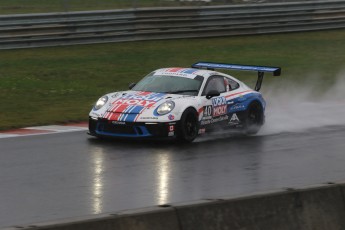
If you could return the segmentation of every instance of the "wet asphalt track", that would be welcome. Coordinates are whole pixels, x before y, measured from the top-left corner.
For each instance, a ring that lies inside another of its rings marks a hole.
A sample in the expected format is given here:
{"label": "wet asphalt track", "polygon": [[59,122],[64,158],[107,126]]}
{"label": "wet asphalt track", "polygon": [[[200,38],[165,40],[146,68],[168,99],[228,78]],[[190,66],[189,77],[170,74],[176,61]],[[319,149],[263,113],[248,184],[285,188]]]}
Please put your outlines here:
{"label": "wet asphalt track", "polygon": [[220,138],[224,135],[203,138],[192,144],[181,146],[171,143],[149,142],[137,143],[118,141],[100,141],[88,136],[83,132],[64,133],[0,139],[0,227],[27,224],[64,218],[112,212],[120,210],[151,206],[161,204],[251,193],[279,188],[298,187],[333,181],[345,181],[345,126],[334,126],[314,129],[299,133],[287,133],[263,136]]}

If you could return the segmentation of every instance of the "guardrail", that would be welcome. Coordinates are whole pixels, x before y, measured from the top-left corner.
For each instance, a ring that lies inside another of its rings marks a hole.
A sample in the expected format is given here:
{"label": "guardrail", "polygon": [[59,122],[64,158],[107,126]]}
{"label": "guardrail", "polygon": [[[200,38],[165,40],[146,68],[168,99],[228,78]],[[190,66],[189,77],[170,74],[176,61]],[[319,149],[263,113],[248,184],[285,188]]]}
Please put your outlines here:
{"label": "guardrail", "polygon": [[146,8],[140,9],[78,12],[63,13],[33,14],[0,16],[0,49],[28,48],[37,47],[116,42],[164,39],[192,38],[226,36],[291,32],[345,28],[345,1],[334,1],[292,2],[286,3],[268,3],[225,6],[199,7]]}

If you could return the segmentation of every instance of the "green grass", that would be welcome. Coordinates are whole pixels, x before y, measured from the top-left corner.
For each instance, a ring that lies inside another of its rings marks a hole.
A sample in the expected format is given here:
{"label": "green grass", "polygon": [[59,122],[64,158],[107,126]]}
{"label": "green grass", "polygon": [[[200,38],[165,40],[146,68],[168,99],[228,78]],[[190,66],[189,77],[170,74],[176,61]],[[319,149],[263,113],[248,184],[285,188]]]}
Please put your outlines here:
{"label": "green grass", "polygon": [[[264,86],[273,83],[283,84],[287,81],[303,82],[306,76],[317,72],[320,87],[332,84],[336,76],[345,66],[344,60],[345,46],[345,30],[330,31],[268,35],[197,39],[135,42],[71,46],[34,49],[9,50],[0,52],[0,129],[6,129],[26,126],[86,120],[92,105],[99,97],[106,93],[118,90],[127,89],[128,83],[137,81],[152,70],[162,67],[187,66],[199,60],[234,63],[282,66],[282,77],[265,77]],[[240,79],[253,86],[255,81],[255,73],[244,72],[238,75]],[[236,76],[237,72],[231,72]]]}
{"label": "green grass", "polygon": [[0,14],[11,14],[34,13],[61,12],[70,11],[100,10],[120,9],[125,8],[147,7],[168,6],[193,5],[206,5],[201,2],[181,2],[177,1],[155,0],[90,0],[1,0],[0,9]]}

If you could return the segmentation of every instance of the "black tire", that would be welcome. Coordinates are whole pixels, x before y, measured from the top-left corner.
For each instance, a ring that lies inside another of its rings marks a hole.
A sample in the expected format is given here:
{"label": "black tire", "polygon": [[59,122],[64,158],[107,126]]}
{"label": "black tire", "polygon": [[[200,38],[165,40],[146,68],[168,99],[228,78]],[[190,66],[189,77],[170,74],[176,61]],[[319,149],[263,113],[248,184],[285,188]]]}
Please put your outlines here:
{"label": "black tire", "polygon": [[246,112],[245,119],[246,119],[245,122],[244,130],[245,134],[249,135],[253,135],[257,133],[259,133],[258,132],[264,123],[264,114],[262,105],[259,102],[255,101],[249,105],[249,106]]}
{"label": "black tire", "polygon": [[182,142],[187,143],[191,142],[197,137],[198,133],[199,122],[198,121],[198,115],[195,109],[191,108],[187,108],[183,113],[181,117],[181,118],[177,132],[177,139]]}
{"label": "black tire", "polygon": [[97,121],[93,120],[94,119],[89,118],[89,130],[88,134],[93,136],[97,136],[95,129],[96,130]]}

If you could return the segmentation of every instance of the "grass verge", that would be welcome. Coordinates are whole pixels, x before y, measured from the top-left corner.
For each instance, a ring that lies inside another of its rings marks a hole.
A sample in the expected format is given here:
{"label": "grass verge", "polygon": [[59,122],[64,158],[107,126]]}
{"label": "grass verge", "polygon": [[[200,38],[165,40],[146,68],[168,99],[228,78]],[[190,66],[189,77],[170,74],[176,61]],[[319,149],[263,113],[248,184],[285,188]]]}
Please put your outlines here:
{"label": "grass verge", "polygon": [[[283,73],[280,78],[267,77],[264,82],[264,86],[273,82],[283,84],[288,81],[303,82],[306,76],[316,73],[320,90],[325,85],[331,85],[335,80],[335,76],[344,68],[345,30],[269,35],[248,36],[217,38],[169,40],[88,45],[0,51],[0,102],[1,106],[0,119],[0,130],[27,126],[79,121],[86,120],[92,105],[99,97],[106,93],[127,88],[128,83],[137,81],[152,70],[162,67],[183,66],[189,66],[193,63],[200,60],[217,62],[281,66]],[[232,73],[253,87],[255,80],[255,73]]]}
{"label": "grass verge", "polygon": [[[1,0],[0,10],[0,14],[12,14],[35,13],[62,12],[78,11],[93,10],[104,10],[117,9],[130,8],[147,7],[170,6],[191,6],[208,5],[207,3],[201,2],[182,2],[178,1],[156,0],[91,0]],[[217,4],[224,4],[224,1]]]}

